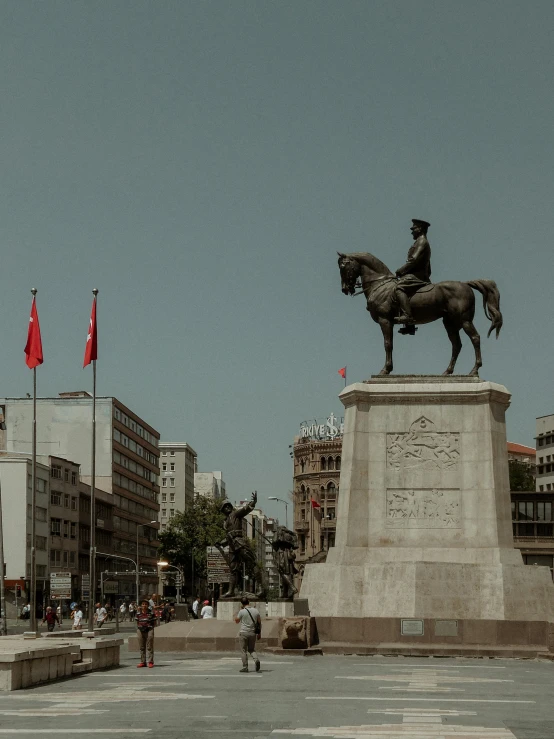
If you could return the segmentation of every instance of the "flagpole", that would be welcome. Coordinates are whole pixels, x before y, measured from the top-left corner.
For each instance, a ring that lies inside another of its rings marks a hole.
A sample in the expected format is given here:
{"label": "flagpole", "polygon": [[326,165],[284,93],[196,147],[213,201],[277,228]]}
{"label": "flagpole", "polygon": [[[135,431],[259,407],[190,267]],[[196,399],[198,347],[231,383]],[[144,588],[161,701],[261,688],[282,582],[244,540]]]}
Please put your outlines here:
{"label": "flagpole", "polygon": [[[37,394],[36,369],[36,365],[33,369],[33,411],[32,434],[32,460],[31,483],[32,490],[31,495],[31,503],[32,507],[31,516],[31,565],[30,604],[31,608],[30,617],[30,631],[36,633],[37,629],[36,608],[37,608],[36,597],[36,448],[37,444],[36,421],[36,398]],[[34,288],[31,291],[34,300],[38,290]]]}
{"label": "flagpole", "polygon": [[[90,564],[89,568],[90,572],[89,593],[89,614],[88,625],[89,631],[93,631],[94,625],[94,603],[96,591],[95,552],[95,527],[96,523],[95,516],[95,469],[96,447],[96,359],[93,359],[93,392],[92,415],[92,448],[91,471],[91,508],[90,531]],[[98,290],[93,288],[94,302],[96,304]]]}
{"label": "flagpole", "polygon": [[346,389],[347,379],[347,366],[345,366],[344,382],[344,386]]}

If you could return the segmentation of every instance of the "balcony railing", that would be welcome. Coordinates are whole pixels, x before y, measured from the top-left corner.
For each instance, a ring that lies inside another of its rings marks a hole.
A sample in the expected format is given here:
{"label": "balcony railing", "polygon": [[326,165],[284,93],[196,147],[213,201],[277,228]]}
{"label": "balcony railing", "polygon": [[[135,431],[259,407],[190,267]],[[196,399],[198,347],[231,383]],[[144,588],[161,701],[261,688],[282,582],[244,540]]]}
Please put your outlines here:
{"label": "balcony railing", "polygon": [[309,530],[309,522],[304,520],[305,521],[296,521],[294,526],[296,531],[298,531],[305,532]]}

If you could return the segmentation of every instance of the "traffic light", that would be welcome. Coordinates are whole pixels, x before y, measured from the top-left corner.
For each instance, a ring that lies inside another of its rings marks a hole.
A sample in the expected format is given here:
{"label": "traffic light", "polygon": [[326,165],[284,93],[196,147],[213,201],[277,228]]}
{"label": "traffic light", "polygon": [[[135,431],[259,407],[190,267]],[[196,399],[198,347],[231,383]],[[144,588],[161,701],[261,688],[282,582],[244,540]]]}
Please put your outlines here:
{"label": "traffic light", "polygon": [[15,591],[16,598],[22,597],[21,596],[21,587],[20,585],[16,585],[16,593]]}

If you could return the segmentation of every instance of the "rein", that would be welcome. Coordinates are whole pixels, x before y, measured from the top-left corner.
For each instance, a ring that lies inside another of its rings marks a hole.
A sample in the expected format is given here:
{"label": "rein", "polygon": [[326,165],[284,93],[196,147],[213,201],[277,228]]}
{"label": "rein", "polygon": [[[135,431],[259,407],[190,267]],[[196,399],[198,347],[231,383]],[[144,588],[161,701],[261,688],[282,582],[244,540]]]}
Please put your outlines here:
{"label": "rein", "polygon": [[[365,290],[368,289],[369,286],[373,283],[385,280],[388,282],[388,281],[395,280],[398,278],[394,276],[382,276],[380,277],[369,281],[368,286],[368,287],[367,287],[356,292],[352,294],[352,297],[354,297],[361,294],[365,294]],[[383,284],[387,284],[384,281]]]}

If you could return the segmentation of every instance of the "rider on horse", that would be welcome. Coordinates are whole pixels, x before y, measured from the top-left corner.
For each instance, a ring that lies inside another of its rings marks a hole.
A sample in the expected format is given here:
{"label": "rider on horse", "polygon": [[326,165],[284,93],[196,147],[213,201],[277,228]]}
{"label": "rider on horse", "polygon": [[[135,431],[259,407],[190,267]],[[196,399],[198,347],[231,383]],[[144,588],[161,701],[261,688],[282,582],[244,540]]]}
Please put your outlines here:
{"label": "rider on horse", "polygon": [[401,314],[396,318],[396,322],[405,324],[404,328],[400,329],[400,333],[411,334],[415,333],[414,324],[410,303],[410,297],[416,293],[419,289],[430,283],[431,269],[430,259],[431,255],[431,249],[426,235],[430,224],[424,220],[412,219],[411,233],[414,239],[414,243],[408,253],[407,262],[395,272],[398,279],[396,285],[395,296],[400,306]]}

